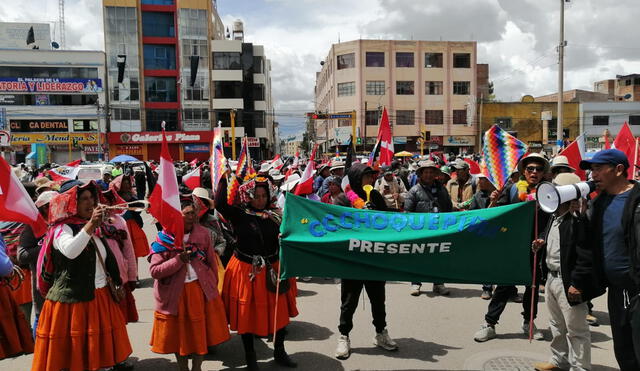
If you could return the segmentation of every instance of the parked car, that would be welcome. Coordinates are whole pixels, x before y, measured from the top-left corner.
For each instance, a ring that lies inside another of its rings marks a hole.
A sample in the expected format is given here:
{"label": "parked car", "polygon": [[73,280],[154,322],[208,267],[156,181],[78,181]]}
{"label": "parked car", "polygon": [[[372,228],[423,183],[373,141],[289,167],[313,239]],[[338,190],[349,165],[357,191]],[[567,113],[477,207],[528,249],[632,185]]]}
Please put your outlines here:
{"label": "parked car", "polygon": [[113,168],[113,165],[105,163],[98,163],[94,164],[79,165],[79,169],[77,177],[78,180],[85,182],[92,180],[96,180],[101,179],[105,171],[111,172]]}

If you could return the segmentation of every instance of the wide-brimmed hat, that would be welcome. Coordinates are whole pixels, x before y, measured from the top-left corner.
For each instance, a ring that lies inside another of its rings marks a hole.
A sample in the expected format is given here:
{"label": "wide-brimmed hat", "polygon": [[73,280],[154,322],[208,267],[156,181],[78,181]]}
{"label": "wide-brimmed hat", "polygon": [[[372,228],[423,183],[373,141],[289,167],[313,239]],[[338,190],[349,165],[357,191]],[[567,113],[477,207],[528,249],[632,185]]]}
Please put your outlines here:
{"label": "wide-brimmed hat", "polygon": [[544,173],[549,172],[550,165],[548,160],[542,155],[538,153],[531,153],[520,160],[517,167],[518,171],[523,174],[526,167],[529,163],[534,162],[542,163],[544,167]]}
{"label": "wide-brimmed hat", "polygon": [[53,198],[59,194],[58,192],[54,191],[46,191],[41,194],[40,194],[35,202],[35,207],[39,208],[49,203]]}
{"label": "wide-brimmed hat", "polygon": [[322,164],[318,166],[317,171],[319,173],[320,173],[324,170],[328,168],[330,169],[330,164],[326,163],[324,164]]}
{"label": "wide-brimmed hat", "polygon": [[45,177],[40,177],[35,180],[34,183],[36,186],[36,190],[34,191],[38,194],[40,194],[43,190],[47,188],[52,189],[55,184],[55,183]]}
{"label": "wide-brimmed hat", "polygon": [[331,165],[330,170],[333,171],[339,169],[343,169],[345,168],[345,164],[344,162],[339,160],[336,160],[331,163]]}
{"label": "wide-brimmed hat", "polygon": [[552,160],[550,168],[553,173],[554,168],[555,169],[563,167],[568,168],[573,172],[577,171],[569,164],[567,156],[559,155]]}
{"label": "wide-brimmed hat", "polygon": [[279,170],[275,169],[271,169],[270,171],[269,169],[269,176],[275,181],[281,180],[285,177]]}
{"label": "wide-brimmed hat", "polygon": [[449,164],[450,167],[456,170],[459,169],[470,169],[470,167],[468,163],[462,159],[456,159],[456,160],[450,163]]}
{"label": "wide-brimmed hat", "polygon": [[210,197],[209,191],[205,188],[199,187],[197,187],[193,189],[192,194],[194,196],[196,196],[208,202],[209,209],[214,207],[214,202]]}
{"label": "wide-brimmed hat", "polygon": [[417,172],[419,173],[420,172],[424,169],[429,168],[436,168],[434,169],[440,170],[435,162],[431,160],[426,160],[418,163],[418,167],[416,171]]}
{"label": "wide-brimmed hat", "polygon": [[581,181],[580,177],[577,175],[573,173],[561,173],[556,176],[553,180],[553,184],[560,186],[570,185],[580,183]]}
{"label": "wide-brimmed hat", "polygon": [[282,191],[291,192],[291,191],[299,182],[301,178],[300,174],[295,173],[291,175],[290,175],[284,183],[280,188]]}
{"label": "wide-brimmed hat", "polygon": [[271,167],[271,163],[267,162],[263,163],[262,163],[260,168],[258,172],[261,173],[267,173],[270,171]]}

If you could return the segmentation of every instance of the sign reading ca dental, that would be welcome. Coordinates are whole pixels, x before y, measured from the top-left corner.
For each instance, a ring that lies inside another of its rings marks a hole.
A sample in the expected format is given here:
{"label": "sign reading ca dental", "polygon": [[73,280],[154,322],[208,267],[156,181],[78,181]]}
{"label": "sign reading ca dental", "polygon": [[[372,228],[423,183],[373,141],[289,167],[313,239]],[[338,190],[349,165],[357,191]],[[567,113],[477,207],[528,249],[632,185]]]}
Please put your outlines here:
{"label": "sign reading ca dental", "polygon": [[56,78],[18,78],[6,77],[0,79],[0,93],[14,92],[33,93],[97,93],[103,91],[101,79],[78,79]]}
{"label": "sign reading ca dental", "polygon": [[12,145],[23,145],[35,143],[40,143],[54,145],[69,145],[71,141],[72,146],[83,145],[96,145],[98,142],[98,138],[96,133],[17,133],[11,132],[11,141]]}
{"label": "sign reading ca dental", "polygon": [[[108,134],[109,144],[154,144],[162,142],[162,132],[113,132]],[[212,142],[213,136],[213,131],[189,131],[187,132],[166,132],[166,135],[168,143],[208,143]]]}
{"label": "sign reading ca dental", "polygon": [[68,120],[10,120],[10,127],[13,132],[69,132]]}
{"label": "sign reading ca dental", "polygon": [[529,253],[533,224],[534,202],[529,202],[486,209],[448,213],[409,213],[387,212],[349,208],[316,202],[287,193],[282,224],[280,257],[282,278],[300,276],[333,277],[362,280],[383,280],[417,282],[441,282],[481,284],[487,282],[506,285],[527,284],[531,282],[531,271],[529,263]]}

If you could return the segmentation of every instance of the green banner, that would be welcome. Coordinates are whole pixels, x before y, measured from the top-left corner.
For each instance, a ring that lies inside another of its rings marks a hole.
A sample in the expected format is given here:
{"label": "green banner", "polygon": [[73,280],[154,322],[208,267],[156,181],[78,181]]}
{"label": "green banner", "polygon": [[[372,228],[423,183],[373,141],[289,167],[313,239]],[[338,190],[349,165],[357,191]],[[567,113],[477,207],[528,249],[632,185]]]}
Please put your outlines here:
{"label": "green banner", "polygon": [[487,209],[449,213],[406,213],[356,209],[319,203],[287,193],[281,230],[281,244],[280,257],[282,278],[301,276],[328,277],[369,280],[495,284],[529,284],[531,280],[529,252],[533,227],[534,203],[528,202]]}

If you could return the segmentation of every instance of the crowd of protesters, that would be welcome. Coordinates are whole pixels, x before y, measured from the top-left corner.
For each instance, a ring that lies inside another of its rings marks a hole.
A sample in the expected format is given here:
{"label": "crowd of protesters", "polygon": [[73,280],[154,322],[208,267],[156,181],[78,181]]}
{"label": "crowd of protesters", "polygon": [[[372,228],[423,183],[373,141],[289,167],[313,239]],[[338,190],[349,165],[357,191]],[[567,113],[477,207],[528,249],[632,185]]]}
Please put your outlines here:
{"label": "crowd of protesters", "polygon": [[[185,235],[180,245],[158,223],[156,240],[148,241],[141,212],[155,185],[154,163],[148,164],[149,172],[118,164],[95,181],[59,180],[48,175],[51,165],[34,170],[23,166],[13,169],[50,227],[44,237],[36,237],[30,227],[16,222],[0,222],[0,330],[0,359],[34,352],[33,370],[131,370],[134,366],[126,360],[132,353],[126,323],[139,321],[134,292],[138,286],[138,258],[147,258],[154,283],[155,308],[150,343],[152,352],[175,355],[179,370],[200,370],[203,359],[213,346],[229,340],[231,331],[240,334],[248,370],[258,370],[255,339],[274,335],[274,360],[285,368],[298,366],[284,349],[288,322],[298,314],[296,280],[277,281],[280,227],[285,193],[296,191],[306,166],[297,159],[276,166],[275,161],[255,164],[256,174],[239,186],[236,203],[227,204],[227,179],[223,179],[213,192],[208,164],[201,165],[200,186],[191,189],[181,182],[195,164],[176,163]],[[640,185],[626,176],[633,170],[622,152],[614,149],[601,151],[579,164],[598,188],[589,198],[565,202],[551,215],[538,210],[537,230],[531,225],[531,263],[538,252],[537,280],[519,296],[517,287],[483,284],[481,297],[489,302],[482,326],[472,337],[479,343],[498,337],[496,328],[508,301],[522,302],[522,332],[544,341],[544,335],[530,319],[537,316],[539,292],[544,292],[552,336],[550,360],[535,364],[537,370],[591,370],[591,345],[589,323],[594,323],[590,300],[608,291],[608,304],[615,354],[621,370],[640,370]],[[473,210],[535,200],[536,185],[545,180],[562,187],[582,181],[563,155],[550,159],[533,152],[522,158],[503,189],[496,189],[483,171],[472,171],[471,166],[479,156],[458,157],[442,154],[411,160],[396,160],[388,166],[372,167],[364,161],[328,160],[315,164],[313,191],[303,196],[314,201],[343,206],[393,212],[436,213]],[[363,288],[368,293],[375,332],[373,344],[390,352],[399,349],[387,330],[385,282],[342,279],[336,357],[345,360],[351,355],[350,337],[354,315]],[[434,294],[451,295],[445,282],[433,282]],[[422,287],[420,281],[409,284],[409,295],[420,296]]]}

